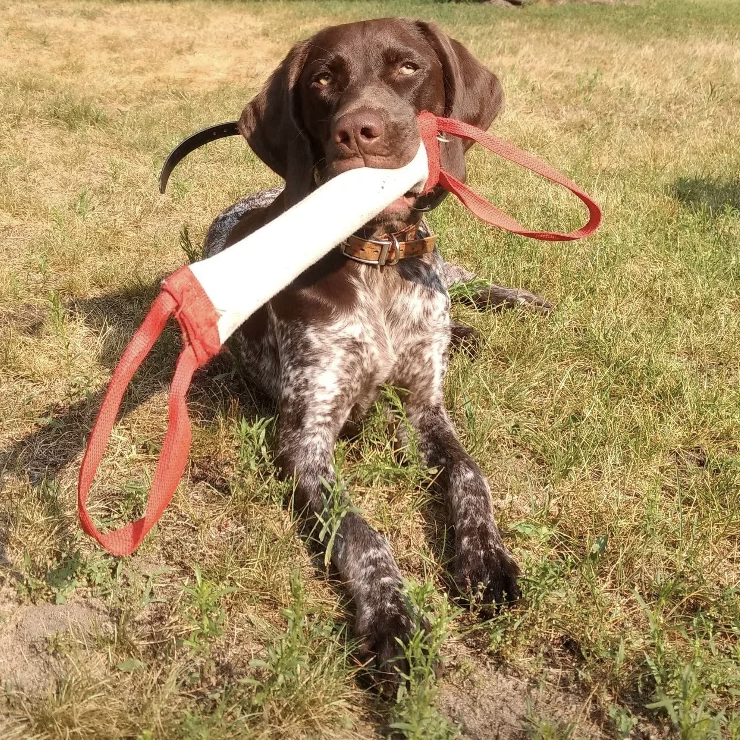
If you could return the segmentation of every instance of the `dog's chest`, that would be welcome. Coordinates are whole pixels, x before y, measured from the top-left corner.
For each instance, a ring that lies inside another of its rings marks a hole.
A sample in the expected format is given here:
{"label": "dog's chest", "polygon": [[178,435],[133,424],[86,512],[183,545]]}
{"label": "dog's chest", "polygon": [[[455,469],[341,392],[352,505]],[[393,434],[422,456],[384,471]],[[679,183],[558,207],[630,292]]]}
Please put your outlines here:
{"label": "dog's chest", "polygon": [[380,270],[374,267],[363,267],[352,277],[355,299],[349,307],[337,312],[328,320],[305,324],[300,321],[285,322],[272,313],[271,322],[281,357],[284,380],[299,375],[299,382],[318,388],[339,384],[369,390],[383,383],[402,382],[409,374],[410,366],[430,366],[446,353],[450,335],[449,296],[441,278],[442,261],[436,253],[421,259],[416,259]]}

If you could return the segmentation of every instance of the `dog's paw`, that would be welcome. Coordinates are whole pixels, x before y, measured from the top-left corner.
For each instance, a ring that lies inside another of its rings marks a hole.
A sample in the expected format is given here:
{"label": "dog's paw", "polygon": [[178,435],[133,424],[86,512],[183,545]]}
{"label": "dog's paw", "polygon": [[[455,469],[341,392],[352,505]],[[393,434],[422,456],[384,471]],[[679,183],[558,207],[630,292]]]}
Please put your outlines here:
{"label": "dog's paw", "polygon": [[465,300],[479,310],[502,310],[519,306],[542,313],[549,314],[554,310],[554,306],[544,298],[523,289],[509,288],[501,286],[492,285],[479,290],[464,298]]}
{"label": "dog's paw", "polygon": [[517,580],[521,570],[496,532],[461,536],[456,551],[453,576],[457,587],[462,597],[470,602],[471,607],[480,606],[484,615],[488,615],[494,606],[517,600],[522,595]]}
{"label": "dog's paw", "polygon": [[404,653],[404,646],[408,641],[413,631],[413,623],[400,592],[388,595],[379,603],[365,603],[358,610],[355,628],[355,633],[360,640],[359,651],[359,658],[368,669],[368,678],[373,687],[386,696],[393,696],[409,669]]}
{"label": "dog's paw", "polygon": [[450,349],[454,351],[463,351],[474,360],[480,351],[481,336],[480,332],[472,327],[453,321],[451,325]]}

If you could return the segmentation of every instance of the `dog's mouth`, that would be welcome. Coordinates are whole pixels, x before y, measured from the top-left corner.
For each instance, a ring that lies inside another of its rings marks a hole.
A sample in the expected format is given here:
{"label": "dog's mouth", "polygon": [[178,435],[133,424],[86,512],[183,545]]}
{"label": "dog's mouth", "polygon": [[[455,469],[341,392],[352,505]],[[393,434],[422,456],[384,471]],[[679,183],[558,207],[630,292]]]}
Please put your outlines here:
{"label": "dog's mouth", "polygon": [[413,210],[421,193],[419,192],[408,191],[408,192],[398,198],[383,210],[379,215],[388,214],[399,214],[397,213]]}

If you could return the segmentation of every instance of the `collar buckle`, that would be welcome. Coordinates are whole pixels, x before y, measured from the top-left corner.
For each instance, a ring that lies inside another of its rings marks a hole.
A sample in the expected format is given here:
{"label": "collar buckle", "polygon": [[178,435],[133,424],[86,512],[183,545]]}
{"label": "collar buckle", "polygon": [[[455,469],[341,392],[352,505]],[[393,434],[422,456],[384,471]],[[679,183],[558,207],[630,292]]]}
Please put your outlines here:
{"label": "collar buckle", "polygon": [[[400,259],[400,246],[397,238],[393,233],[390,236],[391,241],[387,241],[383,242],[380,254],[377,263],[379,266],[390,265],[394,265],[398,263]],[[388,261],[387,257],[391,246],[393,246],[393,257],[391,261]]]}
{"label": "collar buckle", "polygon": [[[343,255],[360,263],[377,266],[391,265],[396,265],[399,261],[401,257],[401,251],[399,241],[395,235],[391,234],[389,240],[366,239],[367,242],[381,246],[379,255],[377,260],[365,259],[357,256],[347,251],[349,244],[345,241],[341,243],[340,250]],[[388,261],[388,255],[391,249],[393,246],[393,257]]]}

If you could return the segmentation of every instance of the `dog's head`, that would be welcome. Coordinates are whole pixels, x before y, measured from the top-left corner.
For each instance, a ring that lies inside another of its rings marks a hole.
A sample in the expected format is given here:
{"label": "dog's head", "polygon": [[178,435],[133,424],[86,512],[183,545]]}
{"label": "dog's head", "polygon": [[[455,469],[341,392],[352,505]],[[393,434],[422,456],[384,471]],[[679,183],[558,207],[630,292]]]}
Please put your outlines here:
{"label": "dog's head", "polygon": [[[482,65],[459,43],[444,34],[432,24],[404,19],[379,19],[331,27],[294,46],[257,96],[245,108],[237,126],[255,152],[268,166],[285,179],[287,205],[297,202],[320,183],[346,170],[362,166],[393,168],[407,164],[416,153],[420,140],[415,117],[422,109],[466,122],[487,130],[503,104],[503,93],[497,77]],[[425,197],[409,192],[386,209],[370,225],[377,231],[396,231],[420,218],[420,209],[439,203],[445,193],[437,188]],[[443,168],[461,180],[465,177],[464,151],[471,145],[455,139],[441,146]]]}

